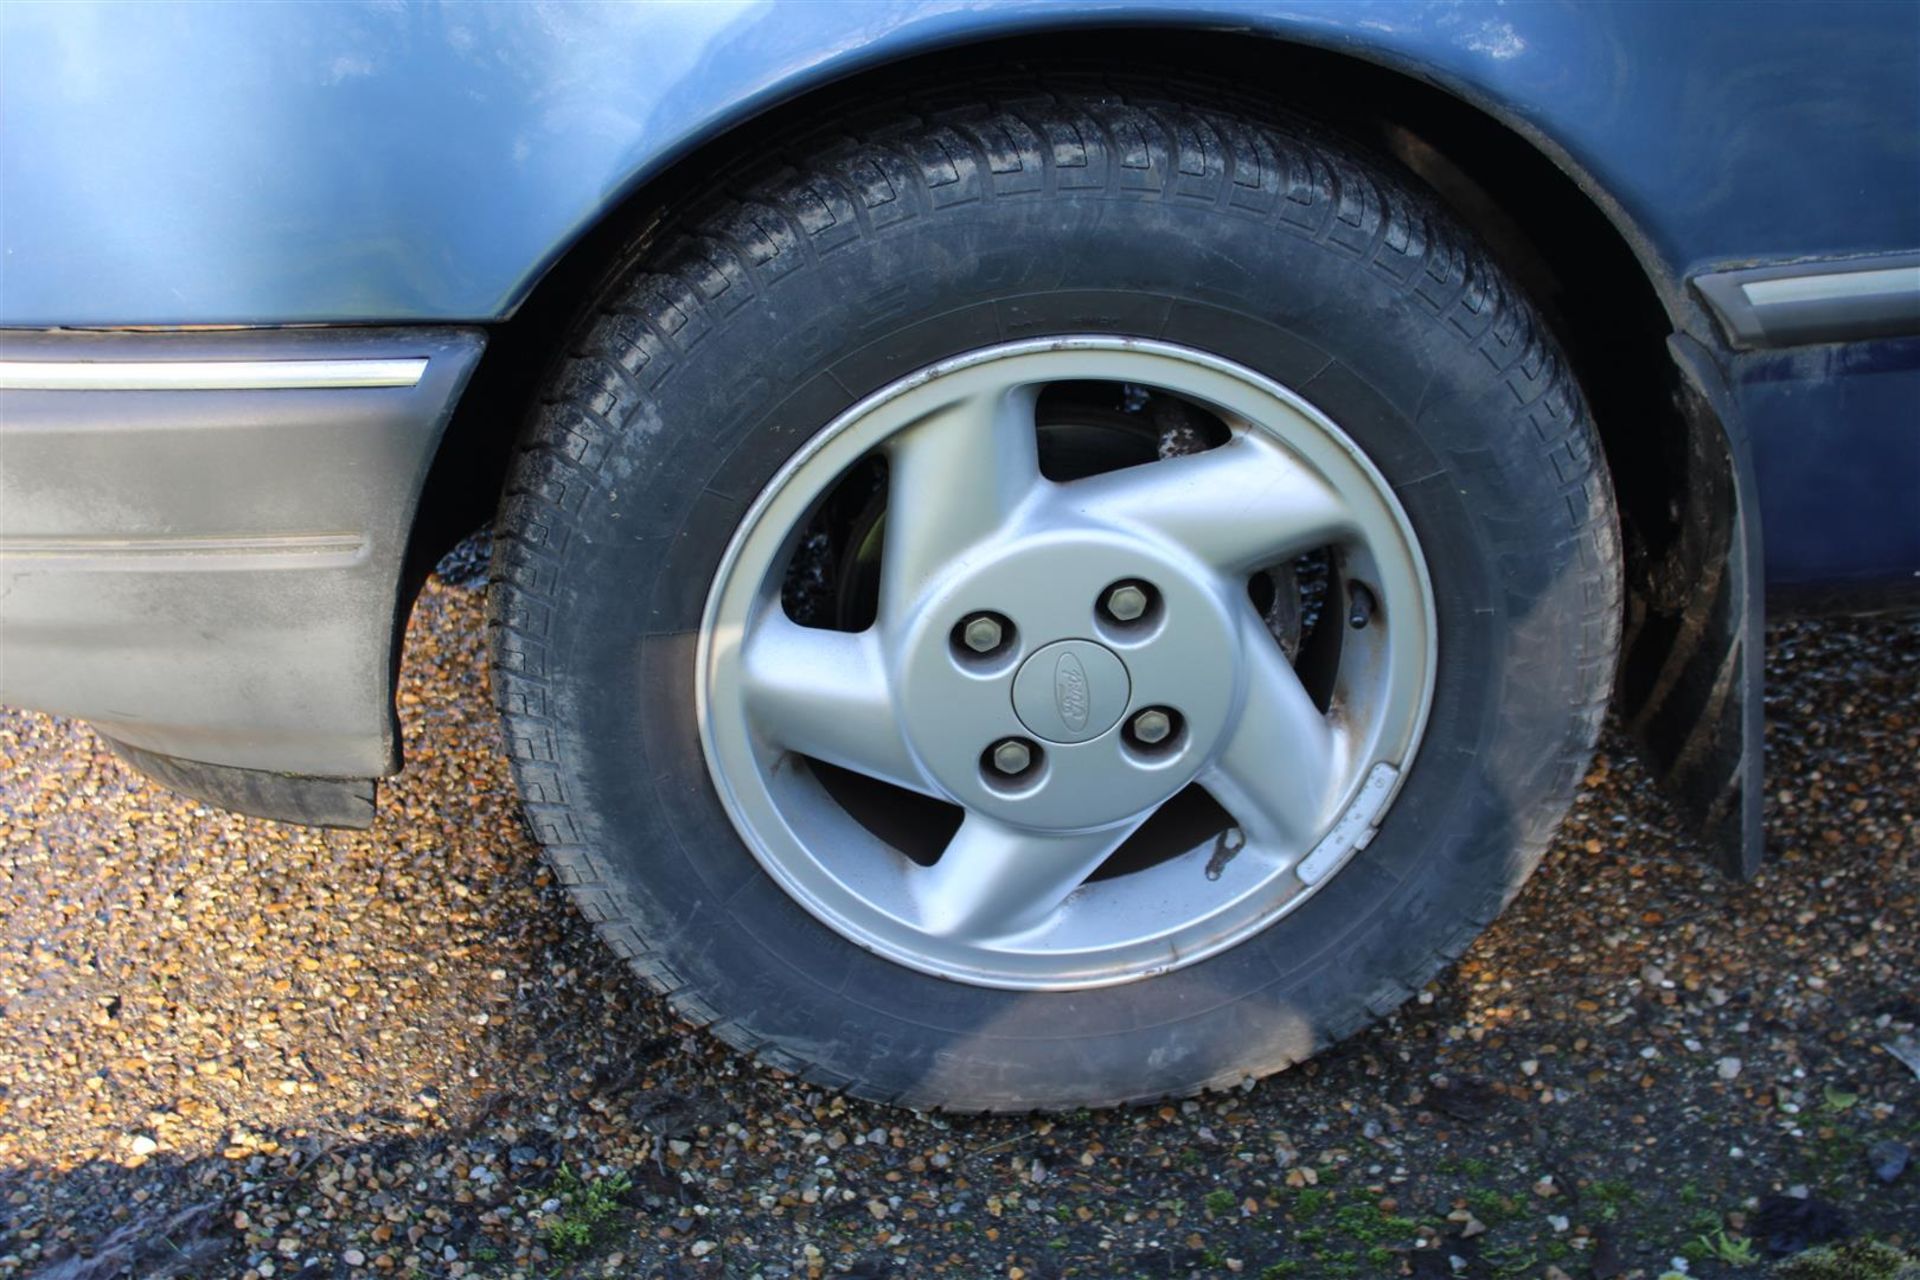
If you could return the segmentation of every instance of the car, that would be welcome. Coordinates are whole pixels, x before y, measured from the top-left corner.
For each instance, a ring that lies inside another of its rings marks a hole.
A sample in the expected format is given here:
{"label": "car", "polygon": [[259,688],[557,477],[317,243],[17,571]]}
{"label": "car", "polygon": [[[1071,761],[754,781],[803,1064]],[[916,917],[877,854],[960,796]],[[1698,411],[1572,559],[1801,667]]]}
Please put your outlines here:
{"label": "car", "polygon": [[1905,608],[1920,598],[1920,10],[1884,4],[1439,5],[1400,0],[895,0],[873,4],[9,6],[0,11],[4,276],[0,289],[0,701],[88,721],[132,766],[188,796],[275,821],[364,828],[402,755],[393,695],[409,605],[445,552],[489,526],[492,687],[526,820],[587,922],[687,1019],[776,1068],[868,1099],[966,1112],[1116,1105],[1233,1086],[1290,1065],[1383,1016],[1435,978],[1518,892],[1572,801],[1609,708],[1638,740],[1707,859],[1749,877],[1763,859],[1762,620],[1767,611]]}

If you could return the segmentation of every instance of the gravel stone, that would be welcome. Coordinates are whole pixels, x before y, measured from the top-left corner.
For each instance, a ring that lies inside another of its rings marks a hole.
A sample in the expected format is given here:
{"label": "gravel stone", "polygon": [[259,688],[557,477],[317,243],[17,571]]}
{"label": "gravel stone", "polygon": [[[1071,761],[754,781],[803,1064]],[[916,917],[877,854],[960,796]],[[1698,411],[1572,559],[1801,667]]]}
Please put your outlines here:
{"label": "gravel stone", "polygon": [[[927,1117],[842,1098],[739,1057],[675,1018],[582,924],[525,836],[487,697],[480,596],[436,580],[415,608],[399,693],[408,768],[384,785],[371,832],[316,832],[230,815],[144,784],[83,725],[0,710],[0,1277],[578,1278],[1087,1277],[1363,1276],[1653,1276],[1712,1233],[1801,1248],[1842,1228],[1914,1250],[1920,1185],[1910,1173],[1882,1182],[1877,1144],[1920,1141],[1920,992],[1919,645],[1911,619],[1787,623],[1769,630],[1769,863],[1752,885],[1733,884],[1708,868],[1617,731],[1607,733],[1572,814],[1539,872],[1463,961],[1383,1024],[1280,1076],[1165,1106],[1050,1117]],[[1701,1254],[1688,1273],[1709,1280],[1753,1274]]]}
{"label": "gravel stone", "polygon": [[1884,1183],[1892,1184],[1900,1179],[1909,1166],[1911,1157],[1908,1145],[1895,1140],[1887,1139],[1875,1143],[1868,1151],[1868,1159],[1876,1177]]}

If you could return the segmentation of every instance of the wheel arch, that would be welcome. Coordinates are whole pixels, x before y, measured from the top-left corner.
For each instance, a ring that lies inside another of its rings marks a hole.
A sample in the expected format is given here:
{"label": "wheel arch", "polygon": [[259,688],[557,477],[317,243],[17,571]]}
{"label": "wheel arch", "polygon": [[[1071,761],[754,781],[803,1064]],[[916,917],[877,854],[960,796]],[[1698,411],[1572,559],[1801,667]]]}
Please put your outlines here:
{"label": "wheel arch", "polygon": [[[1758,713],[1728,715],[1728,702],[1759,705],[1758,664],[1739,652],[1758,642],[1760,559],[1744,438],[1717,410],[1731,402],[1698,385],[1717,368],[1715,360],[1676,361],[1668,337],[1688,334],[1702,355],[1720,349],[1711,323],[1623,204],[1548,131],[1494,91],[1380,45],[1343,41],[1336,50],[1309,37],[1156,23],[988,35],[967,43],[816,66],[768,97],[739,105],[673,154],[640,166],[561,253],[495,334],[429,475],[409,551],[406,591],[414,590],[446,548],[491,517],[519,429],[541,377],[586,308],[684,204],[740,166],[776,151],[797,120],[817,121],[967,86],[994,69],[1142,71],[1180,82],[1275,85],[1262,95],[1399,159],[1485,240],[1546,313],[1589,396],[1614,480],[1630,553],[1628,641],[1620,698],[1651,759],[1730,869],[1751,871],[1757,855]],[[1713,555],[1731,569],[1736,608],[1706,611],[1660,575],[1683,549]]]}

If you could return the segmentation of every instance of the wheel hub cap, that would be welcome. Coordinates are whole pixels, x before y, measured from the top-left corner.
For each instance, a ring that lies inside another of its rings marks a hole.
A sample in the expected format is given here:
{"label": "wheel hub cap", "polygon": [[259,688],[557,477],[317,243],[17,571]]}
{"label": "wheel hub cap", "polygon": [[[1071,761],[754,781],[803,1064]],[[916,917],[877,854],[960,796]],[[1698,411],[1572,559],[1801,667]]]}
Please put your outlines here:
{"label": "wheel hub cap", "polygon": [[[1021,827],[1089,831],[1148,812],[1192,780],[1210,738],[1224,729],[1234,704],[1238,634],[1231,604],[1181,560],[1137,536],[1111,529],[1062,527],[1050,516],[1044,528],[1011,528],[996,544],[938,565],[899,643],[898,714],[909,748],[940,792],[965,807]],[[1126,715],[1152,705],[1178,706],[1191,728],[1183,743],[1155,753],[1133,750],[1118,730]],[[988,606],[1015,623],[1013,651],[984,660],[949,640],[955,623]],[[1122,578],[1155,582],[1161,604],[1153,616],[1123,625],[1102,617],[1097,607],[1104,588]],[[1040,767],[1012,781],[979,766],[982,747],[1011,736],[1030,737],[1044,748]]]}
{"label": "wheel hub cap", "polygon": [[1038,738],[1054,744],[1082,743],[1105,734],[1118,724],[1130,701],[1130,682],[1125,664],[1108,648],[1090,641],[1069,639],[1055,642],[1035,652],[1021,666],[1013,681],[1012,698],[1014,709],[1022,724]]}

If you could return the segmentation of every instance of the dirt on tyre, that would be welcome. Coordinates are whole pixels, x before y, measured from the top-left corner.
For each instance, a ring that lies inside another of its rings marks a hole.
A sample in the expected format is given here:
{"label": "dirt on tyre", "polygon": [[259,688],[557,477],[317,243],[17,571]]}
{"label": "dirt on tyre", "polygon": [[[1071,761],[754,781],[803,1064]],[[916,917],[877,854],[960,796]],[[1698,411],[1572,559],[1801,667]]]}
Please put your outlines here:
{"label": "dirt on tyre", "polygon": [[784,152],[645,242],[572,339],[523,438],[498,522],[492,607],[495,692],[529,823],[587,918],[686,1017],[774,1066],[867,1098],[955,1110],[1065,1109],[1180,1096],[1277,1071],[1390,1011],[1456,958],[1527,877],[1572,799],[1609,693],[1618,641],[1620,554],[1610,485],[1582,398],[1543,324],[1482,247],[1403,171],[1281,114],[1188,96],[1062,84],[916,114]]}

